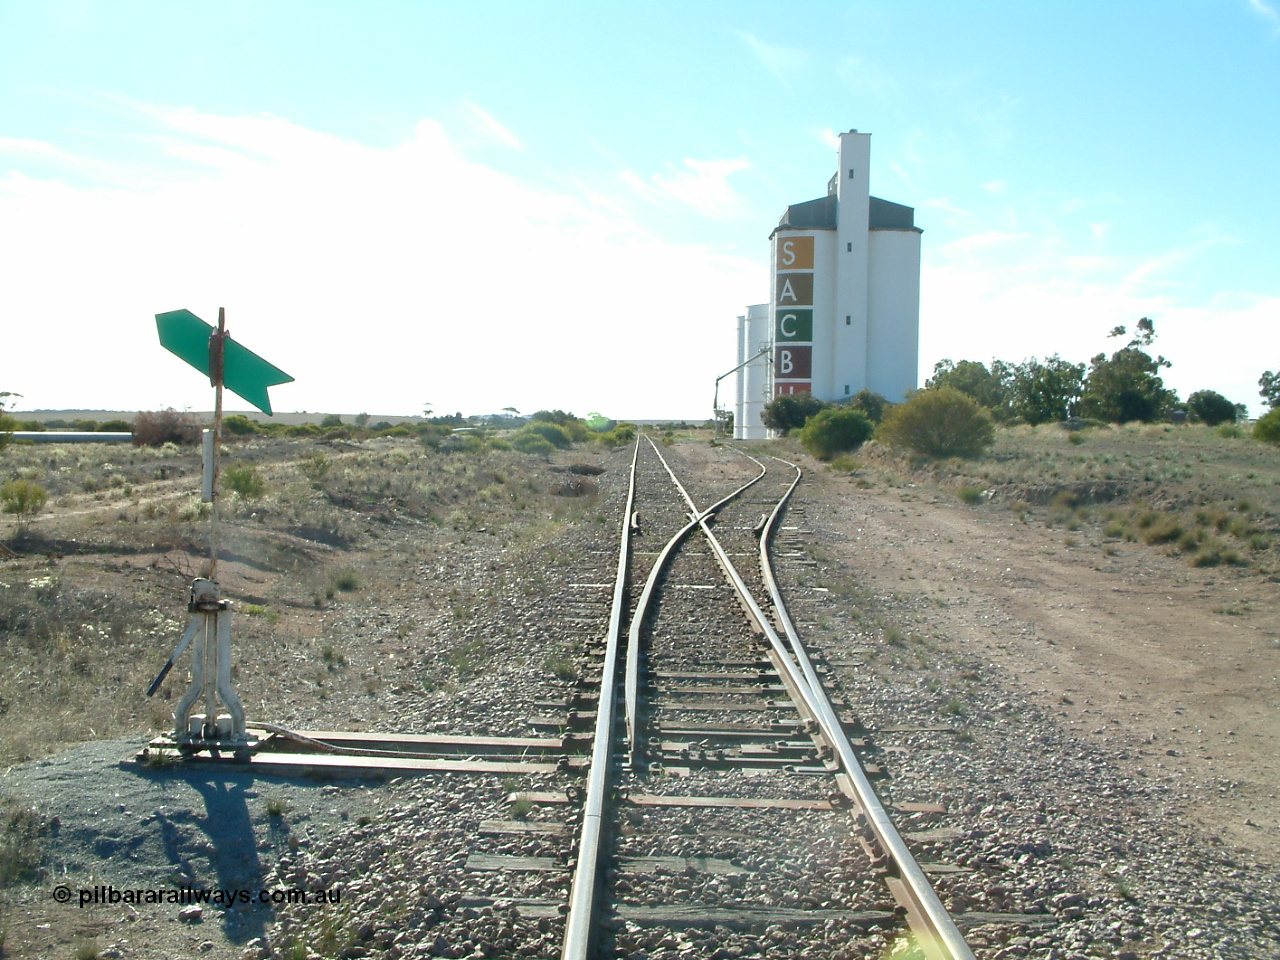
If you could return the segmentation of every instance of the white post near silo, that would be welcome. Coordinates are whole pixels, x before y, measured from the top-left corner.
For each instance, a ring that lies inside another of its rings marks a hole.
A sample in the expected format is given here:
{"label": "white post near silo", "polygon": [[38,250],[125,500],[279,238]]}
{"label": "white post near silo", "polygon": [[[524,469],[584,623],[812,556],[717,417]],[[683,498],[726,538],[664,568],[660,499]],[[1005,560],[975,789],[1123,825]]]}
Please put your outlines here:
{"label": "white post near silo", "polygon": [[748,307],[746,318],[746,352],[744,358],[751,361],[742,369],[743,396],[743,433],[738,435],[740,439],[764,439],[768,436],[762,420],[763,407],[770,398],[772,363],[771,355],[765,352],[772,344],[772,336],[769,304],[756,304]]}
{"label": "white post near silo", "polygon": [[[739,369],[734,377],[735,387],[734,422],[733,435],[734,439],[743,439],[745,427],[744,422],[745,370]],[[747,347],[747,319],[745,315],[739,315],[737,319],[737,341],[736,364],[742,364],[748,360]]]}
{"label": "white post near silo", "polygon": [[825,390],[818,394],[826,399],[843,399],[846,384],[855,392],[868,382],[869,238],[870,206],[869,181],[870,135],[851,131],[839,136],[839,165],[836,183],[835,307],[832,328],[832,340],[827,350],[830,366],[829,395]]}

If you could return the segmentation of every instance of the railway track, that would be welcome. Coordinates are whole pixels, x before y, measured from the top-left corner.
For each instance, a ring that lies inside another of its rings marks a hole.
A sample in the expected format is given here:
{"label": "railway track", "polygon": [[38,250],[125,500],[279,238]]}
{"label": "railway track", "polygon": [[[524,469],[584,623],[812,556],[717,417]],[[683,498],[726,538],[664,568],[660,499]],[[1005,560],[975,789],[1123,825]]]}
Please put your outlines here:
{"label": "railway track", "polygon": [[642,437],[633,452],[611,580],[600,547],[553,611],[580,635],[600,630],[583,648],[585,663],[562,701],[539,701],[548,714],[529,721],[542,739],[445,737],[450,763],[526,780],[505,795],[505,814],[480,820],[463,865],[468,893],[437,907],[440,916],[473,917],[472,942],[486,944],[490,956],[549,956],[553,941],[564,959],[762,956],[973,958],[973,954],[892,823],[890,814],[927,827],[946,811],[927,801],[883,806],[869,782],[883,773],[876,741],[841,694],[834,667],[812,659],[801,643],[772,571],[771,544],[776,540],[790,563],[803,563],[803,506],[786,506],[801,477],[795,464],[725,448],[691,480],[678,476],[679,457]]}
{"label": "railway track", "polygon": [[635,450],[598,696],[594,739],[565,930],[563,957],[646,956],[679,947],[682,955],[751,956],[767,954],[862,955],[850,941],[907,938],[925,958],[963,958],[973,956],[898,834],[866,778],[879,769],[855,754],[871,746],[848,715],[848,704],[829,698],[821,676],[801,645],[772,575],[768,544],[801,471],[789,463],[738,454],[720,490],[702,484],[687,490],[654,443],[643,437]]}
{"label": "railway track", "polygon": [[[850,529],[829,520],[830,498],[808,492],[779,507],[798,475],[791,464],[732,448],[683,443],[661,451],[645,440],[634,450],[604,453],[603,501],[580,501],[577,523],[521,547],[462,538],[457,554],[428,560],[422,578],[454,572],[449,609],[431,620],[436,662],[468,662],[475,673],[454,691],[414,693],[415,665],[406,664],[394,734],[302,731],[343,751],[288,750],[292,772],[392,778],[375,789],[297,791],[297,815],[271,835],[281,847],[268,883],[281,886],[342,885],[342,915],[285,907],[259,956],[293,956],[310,943],[328,957],[625,957],[629,960],[781,956],[860,958],[969,956],[957,923],[979,957],[1146,956],[1142,943],[1190,957],[1270,956],[1274,898],[1248,898],[1236,861],[1166,849],[1170,808],[1148,806],[1159,790],[1110,768],[1108,755],[1057,731],[1032,702],[1009,696],[995,669],[921,631],[893,638],[881,613],[897,596],[867,596],[829,559],[819,531]],[[1206,896],[1205,869],[1238,919],[1231,936],[1200,937],[1202,899],[1172,908],[1167,890]],[[306,817],[349,796],[351,824],[330,835],[312,829]],[[767,562],[769,556],[800,627],[830,651],[805,658]],[[902,841],[880,827],[892,816],[920,863],[896,856]],[[938,921],[922,872],[955,915]],[[378,610],[377,636],[401,628],[398,614]],[[857,769],[877,782],[881,811]],[[361,627],[358,610],[343,625]]]}

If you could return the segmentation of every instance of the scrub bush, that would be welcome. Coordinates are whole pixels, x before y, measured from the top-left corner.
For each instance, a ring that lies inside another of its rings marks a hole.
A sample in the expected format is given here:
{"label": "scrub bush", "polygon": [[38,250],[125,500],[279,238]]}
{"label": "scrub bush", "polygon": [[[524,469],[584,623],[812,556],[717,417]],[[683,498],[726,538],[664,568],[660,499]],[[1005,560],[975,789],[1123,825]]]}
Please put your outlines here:
{"label": "scrub bush", "polygon": [[837,454],[857,449],[872,435],[874,427],[868,416],[860,410],[848,408],[828,408],[811,417],[801,431],[801,440],[805,449],[820,460],[829,460]]}
{"label": "scrub bush", "polygon": [[906,402],[890,409],[876,432],[877,439],[891,446],[938,458],[955,457],[977,457],[994,443],[994,424],[989,412],[970,397],[950,386],[920,392]]}
{"label": "scrub bush", "polygon": [[529,424],[521,430],[522,434],[533,434],[539,436],[556,448],[565,449],[571,446],[573,441],[568,431],[563,427],[555,423],[544,421],[538,421]]}
{"label": "scrub bush", "polygon": [[1187,403],[1188,412],[1193,419],[1211,426],[1234,421],[1236,417],[1235,404],[1220,394],[1211,390],[1200,390],[1191,394]]}
{"label": "scrub bush", "polygon": [[778,431],[785,437],[792,429],[801,429],[809,419],[828,406],[825,402],[809,394],[783,394],[766,403],[762,411],[761,420],[766,427]]}
{"label": "scrub bush", "polygon": [[231,467],[226,470],[223,476],[227,486],[242,499],[251,500],[260,499],[266,492],[266,483],[256,466],[252,465],[239,464]]}
{"label": "scrub bush", "polygon": [[257,424],[244,415],[238,414],[232,414],[223,418],[223,428],[225,432],[238,436],[254,435],[262,432]]}
{"label": "scrub bush", "polygon": [[849,402],[849,407],[862,411],[873,424],[877,424],[881,422],[886,411],[893,406],[885,397],[866,388],[862,388]]}
{"label": "scrub bush", "polygon": [[200,428],[194,420],[187,415],[170,408],[162,411],[150,412],[140,412],[135,419],[132,428],[133,437],[131,442],[136,446],[150,446],[159,447],[169,442],[180,444],[195,444],[200,436]]}
{"label": "scrub bush", "polygon": [[1255,439],[1274,444],[1280,444],[1280,408],[1276,408],[1257,420],[1254,426],[1252,435]]}
{"label": "scrub bush", "polygon": [[540,455],[547,455],[553,452],[555,448],[550,442],[535,432],[519,432],[512,440],[512,446],[521,453]]}
{"label": "scrub bush", "polygon": [[0,503],[5,513],[16,514],[19,518],[20,528],[25,528],[26,523],[42,510],[48,498],[48,491],[40,485],[26,480],[14,480],[0,487]]}

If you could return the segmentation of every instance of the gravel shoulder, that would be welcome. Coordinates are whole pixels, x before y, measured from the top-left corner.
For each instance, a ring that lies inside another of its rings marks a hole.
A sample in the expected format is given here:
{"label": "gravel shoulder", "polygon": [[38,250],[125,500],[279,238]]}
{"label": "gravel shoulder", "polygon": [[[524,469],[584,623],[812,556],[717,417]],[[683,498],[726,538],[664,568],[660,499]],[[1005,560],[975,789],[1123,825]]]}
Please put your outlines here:
{"label": "gravel shoulder", "polygon": [[1108,557],[1083,534],[1077,546],[1066,546],[1062,532],[1022,523],[999,503],[967,506],[952,498],[913,488],[856,489],[849,480],[819,469],[811,475],[825,519],[835,534],[823,544],[871,593],[888,599],[920,629],[1000,668],[1003,681],[1019,689],[1067,731],[1125,755],[1123,762],[1132,775],[1165,782],[1183,796],[1187,811],[1209,835],[1275,869],[1280,865],[1280,602],[1273,580],[1232,568],[1194,568],[1145,545],[1115,542]]}
{"label": "gravel shoulder", "polygon": [[[1048,932],[969,929],[980,957],[1280,957],[1279,783],[1280,607],[1273,582],[1232,568],[1194,569],[1149,547],[1117,542],[1110,556],[1085,532],[1069,547],[1062,533],[1027,525],[998,504],[969,505],[922,488],[858,484],[805,458],[806,480],[786,523],[805,547],[782,575],[807,640],[828,657],[849,699],[880,727],[922,731],[877,734],[891,777],[882,787],[897,799],[942,802],[949,814],[917,843],[917,854],[965,868],[939,885],[953,910],[1041,911],[1058,925]],[[0,905],[6,957],[66,957],[89,941],[107,958],[284,956],[288,945],[358,932],[360,957],[462,956],[499,936],[526,944],[525,956],[558,956],[554,926],[477,906],[477,883],[463,869],[479,821],[503,815],[506,792],[543,784],[442,776],[342,783],[144,773],[119,765],[143,740],[100,741],[0,773],[0,794],[20,796],[57,824],[45,839],[47,876],[38,883],[10,887]],[[344,556],[386,574],[322,610],[288,605],[269,633],[292,631],[305,641],[253,697],[252,715],[290,724],[410,732],[522,734],[539,703],[566,693],[550,662],[575,657],[608,590],[585,589],[608,580],[627,453],[605,453],[600,502],[572,522],[458,534],[398,527]],[[342,911],[219,910],[185,923],[175,907],[60,906],[51,899],[56,884],[174,885],[176,876],[212,885],[342,887]],[[704,443],[676,447],[711,482],[735,469]],[[563,885],[559,877],[488,890],[489,897],[555,898]],[[231,567],[242,593],[271,592],[257,567]],[[556,599],[576,583],[576,620],[556,616]],[[139,577],[139,566],[103,567],[102,579]],[[330,644],[344,657],[337,668],[318,661]],[[679,943],[651,957],[686,956]],[[940,723],[965,736],[927,732]]]}

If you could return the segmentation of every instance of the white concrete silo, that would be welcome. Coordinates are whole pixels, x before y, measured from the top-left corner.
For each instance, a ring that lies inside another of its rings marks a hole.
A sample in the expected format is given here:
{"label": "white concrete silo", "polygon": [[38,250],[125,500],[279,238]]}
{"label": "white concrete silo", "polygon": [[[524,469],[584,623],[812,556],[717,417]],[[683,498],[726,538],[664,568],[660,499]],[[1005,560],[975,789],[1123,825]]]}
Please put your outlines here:
{"label": "white concrete silo", "polygon": [[771,346],[772,336],[769,303],[750,305],[745,316],[739,318],[739,363],[743,365],[736,376],[736,396],[741,398],[735,408],[734,439],[765,439],[769,435],[761,420],[764,405],[772,396],[772,360],[767,350]]}

